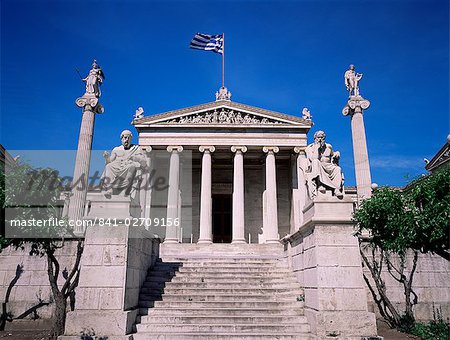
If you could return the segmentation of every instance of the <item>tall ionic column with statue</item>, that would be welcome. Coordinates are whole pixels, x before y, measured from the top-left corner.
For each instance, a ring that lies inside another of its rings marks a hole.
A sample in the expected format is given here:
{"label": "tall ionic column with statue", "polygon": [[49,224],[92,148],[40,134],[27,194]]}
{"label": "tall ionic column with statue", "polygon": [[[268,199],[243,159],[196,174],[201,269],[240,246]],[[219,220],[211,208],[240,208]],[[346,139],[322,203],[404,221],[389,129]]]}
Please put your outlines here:
{"label": "tall ionic column with statue", "polygon": [[[104,109],[99,100],[101,94],[100,87],[105,77],[102,70],[94,59],[90,72],[83,80],[86,84],[84,95],[76,100],[76,105],[83,109],[82,119],[79,136],[73,179],[73,184],[68,211],[68,215],[69,219],[74,221],[81,220],[84,214],[88,187],[88,181],[92,147],[93,133],[95,118],[95,113],[103,113]],[[84,231],[82,227],[76,227],[74,234],[82,234]]]}
{"label": "tall ionic column with statue", "polygon": [[345,71],[344,78],[346,87],[349,92],[349,98],[347,104],[342,111],[343,115],[351,117],[351,124],[354,159],[358,201],[370,197],[372,192],[371,186],[372,186],[369,160],[368,155],[366,138],[363,114],[363,110],[368,109],[370,105],[370,101],[366,100],[360,95],[359,82],[362,78],[362,74],[356,73],[354,65],[350,65],[349,70]]}

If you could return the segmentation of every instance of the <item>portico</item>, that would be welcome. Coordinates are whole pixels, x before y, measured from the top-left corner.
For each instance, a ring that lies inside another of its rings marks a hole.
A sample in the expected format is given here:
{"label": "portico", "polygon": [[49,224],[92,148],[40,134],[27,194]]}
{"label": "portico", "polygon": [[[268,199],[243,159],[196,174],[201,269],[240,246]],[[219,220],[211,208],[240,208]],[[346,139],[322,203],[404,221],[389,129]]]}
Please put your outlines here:
{"label": "portico", "polygon": [[[297,189],[296,156],[295,150],[303,150],[306,146],[306,135],[312,124],[311,120],[296,117],[237,103],[227,100],[219,99],[214,102],[137,119],[132,121],[139,133],[139,145],[143,147],[152,146],[152,153],[165,151],[170,153],[169,161],[153,159],[153,165],[160,168],[165,161],[168,177],[167,207],[166,216],[163,216],[162,204],[158,204],[158,212],[153,212],[153,204],[150,215],[171,218],[180,218],[180,226],[167,228],[164,243],[190,242],[202,244],[217,243],[277,243],[281,237],[290,232],[291,224],[292,190]],[[186,185],[180,177],[187,162],[191,162],[192,172],[192,195],[186,198],[181,186]],[[193,214],[182,214],[183,209],[190,206]],[[188,153],[190,157],[180,163],[179,158]],[[190,222],[192,226],[191,231],[187,226]]]}

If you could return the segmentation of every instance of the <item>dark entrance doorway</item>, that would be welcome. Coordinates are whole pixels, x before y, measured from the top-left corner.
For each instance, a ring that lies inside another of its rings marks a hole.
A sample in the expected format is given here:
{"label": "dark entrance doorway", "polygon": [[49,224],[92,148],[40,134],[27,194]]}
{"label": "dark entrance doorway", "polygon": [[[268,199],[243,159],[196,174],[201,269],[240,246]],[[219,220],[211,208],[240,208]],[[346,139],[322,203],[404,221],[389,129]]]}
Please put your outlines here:
{"label": "dark entrance doorway", "polygon": [[212,196],[212,212],[213,234],[213,243],[231,243],[232,237],[232,195],[222,194],[218,194]]}

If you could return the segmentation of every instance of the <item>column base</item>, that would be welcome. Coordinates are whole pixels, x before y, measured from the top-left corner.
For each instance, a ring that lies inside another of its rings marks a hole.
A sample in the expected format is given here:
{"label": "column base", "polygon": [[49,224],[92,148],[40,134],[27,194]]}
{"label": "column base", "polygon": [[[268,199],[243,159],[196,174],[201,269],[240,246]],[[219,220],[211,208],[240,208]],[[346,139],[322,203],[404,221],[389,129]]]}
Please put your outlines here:
{"label": "column base", "polygon": [[210,239],[199,239],[197,242],[197,244],[212,244],[212,240]]}
{"label": "column base", "polygon": [[170,244],[179,243],[178,239],[176,238],[166,238],[163,243],[165,244],[172,243]]}
{"label": "column base", "polygon": [[268,244],[273,244],[280,243],[279,239],[266,239],[265,243]]}
{"label": "column base", "polygon": [[235,244],[240,244],[247,243],[245,239],[235,239],[237,240],[232,240],[232,242],[230,243]]}

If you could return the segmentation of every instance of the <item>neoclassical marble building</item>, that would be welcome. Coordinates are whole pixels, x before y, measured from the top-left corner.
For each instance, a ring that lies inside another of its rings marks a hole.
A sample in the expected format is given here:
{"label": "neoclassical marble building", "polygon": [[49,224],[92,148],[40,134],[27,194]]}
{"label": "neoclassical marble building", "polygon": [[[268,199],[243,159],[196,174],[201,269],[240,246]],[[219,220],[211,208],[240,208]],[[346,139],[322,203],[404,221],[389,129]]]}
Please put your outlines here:
{"label": "neoclassical marble building", "polygon": [[[184,241],[197,243],[274,243],[294,229],[295,206],[292,192],[297,190],[297,157],[303,157],[307,141],[307,134],[313,124],[311,119],[292,116],[231,101],[227,89],[222,89],[217,101],[145,117],[140,114],[132,122],[139,134],[139,146],[150,151],[152,168],[160,170],[169,167],[166,171],[169,182],[169,192],[151,191],[151,211],[143,211],[142,216],[165,217],[162,207],[167,199],[167,218],[181,218],[182,238],[177,228],[168,228],[165,236],[163,227],[158,230],[158,235],[165,237],[165,243]],[[182,175],[183,171],[191,171],[191,183],[181,183],[190,179]],[[180,205],[181,209],[172,212],[170,207]],[[183,154],[188,155],[185,162],[178,161]],[[149,209],[149,203],[141,206],[143,210]],[[170,162],[164,157],[167,151],[170,155]],[[190,186],[186,191],[180,189]]]}

